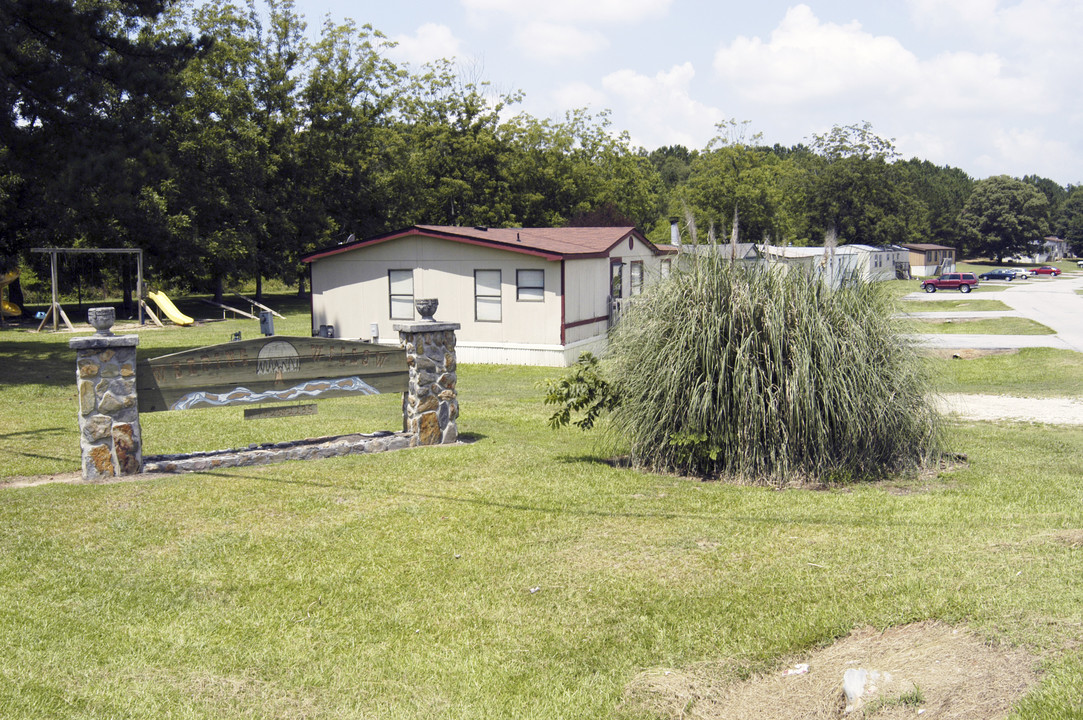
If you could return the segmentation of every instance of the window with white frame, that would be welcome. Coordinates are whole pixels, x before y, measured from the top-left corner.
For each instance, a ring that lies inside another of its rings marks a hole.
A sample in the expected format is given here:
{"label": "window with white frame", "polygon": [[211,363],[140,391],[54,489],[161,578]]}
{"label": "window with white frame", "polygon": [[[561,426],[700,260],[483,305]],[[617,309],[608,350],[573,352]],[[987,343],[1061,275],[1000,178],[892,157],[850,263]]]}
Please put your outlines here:
{"label": "window with white frame", "polygon": [[516,271],[517,291],[516,297],[517,301],[536,302],[544,301],[544,270],[536,269],[531,269],[525,270],[521,269]]}
{"label": "window with white frame", "polygon": [[413,269],[397,270],[388,270],[390,319],[395,320],[412,320],[414,316],[414,296]]}
{"label": "window with white frame", "polygon": [[630,264],[630,296],[635,296],[641,294],[643,290],[643,261],[632,261]]}
{"label": "window with white frame", "polygon": [[501,322],[501,270],[476,270],[474,274],[475,280],[475,320],[481,322]]}

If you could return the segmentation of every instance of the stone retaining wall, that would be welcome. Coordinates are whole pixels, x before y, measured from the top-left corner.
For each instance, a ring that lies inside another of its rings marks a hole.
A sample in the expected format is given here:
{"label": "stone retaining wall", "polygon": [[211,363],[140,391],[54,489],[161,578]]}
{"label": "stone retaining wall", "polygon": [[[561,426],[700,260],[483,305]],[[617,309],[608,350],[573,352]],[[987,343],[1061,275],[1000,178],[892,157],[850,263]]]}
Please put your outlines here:
{"label": "stone retaining wall", "polygon": [[403,399],[404,431],[339,436],[253,446],[245,449],[226,450],[147,458],[142,457],[136,378],[136,335],[114,336],[110,330],[116,317],[112,308],[91,308],[87,317],[98,330],[97,335],[73,339],[68,343],[76,352],[83,479],[94,480],[145,472],[185,472],[384,451],[417,446],[456,443],[458,406],[455,343],[459,324],[430,321],[394,325],[407,355],[409,385]]}
{"label": "stone retaining wall", "polygon": [[395,433],[384,431],[378,433],[345,435],[249,446],[249,448],[146,457],[144,472],[178,473],[183,472],[194,472],[225,468],[268,464],[292,460],[310,460],[356,454],[374,453],[408,448],[412,446],[413,436],[409,433]]}

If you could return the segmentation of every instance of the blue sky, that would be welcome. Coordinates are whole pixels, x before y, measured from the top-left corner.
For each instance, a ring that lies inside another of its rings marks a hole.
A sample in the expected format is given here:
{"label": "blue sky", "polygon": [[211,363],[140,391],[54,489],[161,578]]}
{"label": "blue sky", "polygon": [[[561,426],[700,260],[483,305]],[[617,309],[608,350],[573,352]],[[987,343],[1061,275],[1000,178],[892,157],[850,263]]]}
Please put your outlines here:
{"label": "blue sky", "polygon": [[468,75],[479,75],[499,91],[522,90],[526,97],[518,108],[541,118],[561,118],[569,108],[610,109],[613,126],[647,149],[678,143],[701,149],[716,133],[715,124],[726,119],[744,121],[768,143],[795,144],[833,127],[868,121],[879,135],[894,139],[899,153],[961,168],[977,179],[999,174],[1047,176],[1062,184],[1083,184],[1083,111],[1079,75],[1083,65],[1083,0],[808,0],[803,3],[663,0],[405,0],[378,3],[339,0],[295,0],[314,34],[325,16],[371,24],[399,43],[389,54],[396,61],[418,65],[438,57],[454,57]]}

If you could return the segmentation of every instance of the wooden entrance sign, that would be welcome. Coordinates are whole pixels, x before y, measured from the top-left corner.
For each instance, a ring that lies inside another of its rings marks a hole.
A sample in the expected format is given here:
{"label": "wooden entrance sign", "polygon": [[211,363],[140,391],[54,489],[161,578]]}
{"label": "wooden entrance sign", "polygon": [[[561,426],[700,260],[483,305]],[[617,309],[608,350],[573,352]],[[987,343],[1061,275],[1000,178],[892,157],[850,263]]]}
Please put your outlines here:
{"label": "wooden entrance sign", "polygon": [[404,349],[352,341],[302,337],[271,336],[263,338],[200,348],[141,361],[137,365],[138,410],[148,412],[275,402],[292,402],[320,397],[353,396],[406,391],[408,387],[408,371]]}

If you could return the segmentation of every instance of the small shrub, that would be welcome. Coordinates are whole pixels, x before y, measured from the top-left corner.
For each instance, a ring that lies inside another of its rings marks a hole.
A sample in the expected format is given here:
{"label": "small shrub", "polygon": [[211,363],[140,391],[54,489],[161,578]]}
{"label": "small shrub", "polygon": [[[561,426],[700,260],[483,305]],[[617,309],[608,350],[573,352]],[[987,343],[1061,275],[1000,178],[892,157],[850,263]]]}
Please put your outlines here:
{"label": "small shrub", "polygon": [[567,374],[556,380],[551,379],[545,380],[546,388],[545,404],[559,406],[549,420],[550,427],[556,429],[570,424],[572,412],[583,413],[583,417],[571,423],[584,430],[592,429],[598,416],[613,409],[618,401],[610,383],[603,379],[599,371],[599,360],[592,354],[588,352],[582,354]]}

